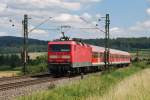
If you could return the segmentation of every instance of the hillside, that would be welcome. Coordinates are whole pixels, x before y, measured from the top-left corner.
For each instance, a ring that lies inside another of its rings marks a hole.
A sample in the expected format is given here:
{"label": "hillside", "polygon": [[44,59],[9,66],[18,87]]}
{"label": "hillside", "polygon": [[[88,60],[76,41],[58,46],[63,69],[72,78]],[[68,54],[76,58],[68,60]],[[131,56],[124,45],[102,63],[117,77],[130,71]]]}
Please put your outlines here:
{"label": "hillside", "polygon": [[[1,36],[3,37],[0,37],[0,53],[16,53],[20,52],[23,44],[23,38],[21,37],[5,36]],[[29,46],[27,47],[29,47],[29,51],[32,52],[38,52],[42,51],[40,52],[47,50],[47,41],[45,41],[34,39],[29,39],[28,42]]]}
{"label": "hillside", "polygon": [[[110,46],[111,48],[123,50],[128,51],[133,51],[137,49],[138,48],[144,50],[142,49],[147,50],[150,48],[150,38],[142,37],[140,38],[123,38],[111,39],[110,42]],[[1,37],[0,38],[0,53],[17,53],[21,51],[22,46],[23,42],[23,38],[19,37],[5,36]],[[28,42],[29,46],[27,47],[29,47],[29,51],[32,52],[46,52],[47,50],[47,41],[40,40],[34,39],[29,39]],[[105,40],[103,39],[83,39],[82,41],[86,43],[87,43],[99,46],[104,46]]]}
{"label": "hillside", "polygon": [[[23,38],[21,37],[5,36],[1,36],[3,37],[0,37],[0,46],[19,46],[23,44]],[[47,43],[47,41],[45,41],[34,39],[29,39],[28,42],[30,45],[38,45],[36,44],[41,45],[46,45]]]}
{"label": "hillside", "polygon": [[[119,49],[127,51],[133,51],[137,49],[137,48],[140,49],[149,49],[150,47],[150,36],[149,38],[143,37],[139,37],[141,38],[121,38],[111,39],[110,42],[110,47],[115,49]],[[104,46],[105,40],[103,39],[87,39],[83,41],[90,44],[92,44],[100,46]]]}

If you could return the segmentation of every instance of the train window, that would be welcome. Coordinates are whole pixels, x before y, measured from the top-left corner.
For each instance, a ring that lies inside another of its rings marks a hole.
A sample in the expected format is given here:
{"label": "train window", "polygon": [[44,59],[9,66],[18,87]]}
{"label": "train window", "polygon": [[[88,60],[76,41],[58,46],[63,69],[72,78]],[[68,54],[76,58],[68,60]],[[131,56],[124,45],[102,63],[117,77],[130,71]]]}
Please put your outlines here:
{"label": "train window", "polygon": [[71,50],[71,46],[67,44],[54,44],[49,46],[49,50],[53,52],[69,52]]}
{"label": "train window", "polygon": [[93,58],[98,58],[98,53],[97,52],[93,52]]}
{"label": "train window", "polygon": [[100,57],[103,58],[104,56],[104,54],[102,53],[100,53]]}
{"label": "train window", "polygon": [[113,55],[112,55],[114,59],[115,57],[114,53]]}

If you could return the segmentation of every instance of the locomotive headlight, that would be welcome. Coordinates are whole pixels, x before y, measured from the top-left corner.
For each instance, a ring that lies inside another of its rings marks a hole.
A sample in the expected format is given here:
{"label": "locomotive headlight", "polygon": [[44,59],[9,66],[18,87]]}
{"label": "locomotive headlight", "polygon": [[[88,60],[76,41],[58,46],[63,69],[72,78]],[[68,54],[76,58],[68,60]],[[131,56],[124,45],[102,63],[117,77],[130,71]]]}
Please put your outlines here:
{"label": "locomotive headlight", "polygon": [[53,59],[58,57],[55,55],[51,55],[48,57]]}
{"label": "locomotive headlight", "polygon": [[63,55],[62,58],[67,59],[71,58],[70,57],[70,55]]}

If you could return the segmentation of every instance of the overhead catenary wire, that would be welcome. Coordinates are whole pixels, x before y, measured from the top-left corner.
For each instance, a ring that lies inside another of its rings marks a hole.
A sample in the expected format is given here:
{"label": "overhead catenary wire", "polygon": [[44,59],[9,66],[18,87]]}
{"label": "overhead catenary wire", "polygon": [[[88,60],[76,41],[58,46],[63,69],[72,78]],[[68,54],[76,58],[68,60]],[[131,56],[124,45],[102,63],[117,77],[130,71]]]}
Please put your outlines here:
{"label": "overhead catenary wire", "polygon": [[[30,33],[35,30],[37,29],[42,30],[47,30],[58,31],[61,29],[57,28],[48,28],[50,27],[44,28],[40,28],[40,26],[47,22],[51,19],[52,19],[52,23],[55,23],[54,19],[52,17],[48,17],[50,18],[46,19],[33,28],[28,31],[28,33]],[[104,31],[99,29],[99,27],[95,26],[89,21],[85,20],[84,18],[80,17],[80,19],[81,19],[85,22],[93,26],[94,27],[77,27],[69,25],[72,27],[67,29],[69,30],[70,29],[78,29],[83,32],[85,32],[85,30],[94,30],[98,30],[104,33]],[[11,21],[9,22],[12,22],[12,19],[10,19]],[[58,26],[58,27],[62,27],[60,26]],[[33,18],[32,17],[32,19],[33,19]],[[89,34],[89,31],[88,32]],[[92,32],[93,32],[94,31],[92,31]],[[56,27],[57,27],[57,26],[56,26]]]}
{"label": "overhead catenary wire", "polygon": [[45,20],[30,30],[27,32],[29,33],[33,31],[38,28],[38,27],[42,25],[51,19],[53,17],[49,17],[49,18]]}
{"label": "overhead catenary wire", "polygon": [[[105,33],[106,32],[100,29],[97,26],[95,26],[92,23],[81,17],[78,17],[85,22],[91,25],[94,27],[93,29],[96,29],[99,30],[101,32]],[[92,28],[91,28],[92,29]]]}

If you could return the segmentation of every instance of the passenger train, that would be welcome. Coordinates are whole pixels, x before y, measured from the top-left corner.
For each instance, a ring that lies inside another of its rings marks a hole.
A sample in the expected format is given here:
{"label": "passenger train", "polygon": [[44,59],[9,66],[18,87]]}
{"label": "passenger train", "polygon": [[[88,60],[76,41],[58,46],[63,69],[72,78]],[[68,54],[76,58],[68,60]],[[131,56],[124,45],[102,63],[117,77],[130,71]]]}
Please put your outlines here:
{"label": "passenger train", "polygon": [[106,48],[97,46],[86,44],[82,42],[71,40],[67,40],[61,41],[63,40],[59,40],[57,41],[53,41],[48,43],[48,65],[50,73],[55,74],[65,74],[69,72],[73,73],[77,73],[95,71],[101,70],[104,68],[105,64],[105,63],[109,63],[109,66],[126,66],[130,64],[131,55],[127,52],[119,50],[111,49],[109,51],[109,57],[108,62],[105,62],[105,49]]}

